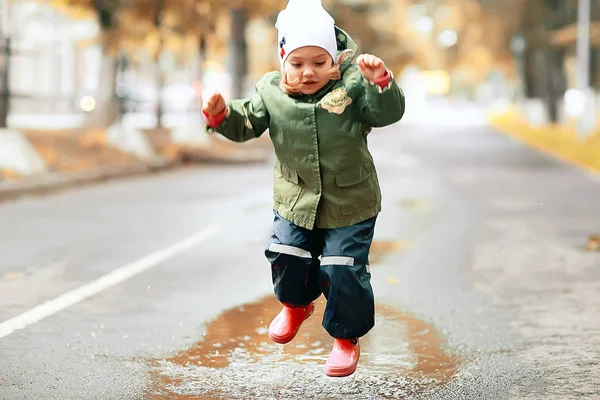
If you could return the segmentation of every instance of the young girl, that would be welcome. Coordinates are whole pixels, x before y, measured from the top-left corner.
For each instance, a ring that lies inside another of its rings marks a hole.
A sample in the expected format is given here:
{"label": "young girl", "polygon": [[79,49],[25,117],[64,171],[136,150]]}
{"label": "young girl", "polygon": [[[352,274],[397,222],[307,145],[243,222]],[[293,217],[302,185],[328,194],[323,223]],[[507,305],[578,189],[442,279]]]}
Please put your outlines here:
{"label": "young girl", "polygon": [[213,94],[205,103],[202,110],[209,132],[217,132],[234,141],[241,142],[258,137],[268,129],[276,154],[274,173],[274,231],[265,253],[271,264],[274,292],[284,307],[270,324],[269,335],[275,343],[286,344],[295,337],[301,325],[313,312],[316,299],[323,293],[327,301],[322,325],[334,339],[333,349],[325,365],[325,373],[330,376],[346,376],[355,372],[360,353],[358,340],[374,327],[374,301],[367,258],[373,238],[376,217],[381,209],[381,192],[372,157],[367,146],[367,136],[373,128],[393,124],[402,118],[405,107],[404,95],[381,59],[366,53],[355,58],[357,46],[345,32],[334,25],[334,20],[323,8],[320,0],[290,0],[286,9],[280,12],[277,23],[281,71],[267,73],[258,83],[251,98],[226,103],[220,94]]}

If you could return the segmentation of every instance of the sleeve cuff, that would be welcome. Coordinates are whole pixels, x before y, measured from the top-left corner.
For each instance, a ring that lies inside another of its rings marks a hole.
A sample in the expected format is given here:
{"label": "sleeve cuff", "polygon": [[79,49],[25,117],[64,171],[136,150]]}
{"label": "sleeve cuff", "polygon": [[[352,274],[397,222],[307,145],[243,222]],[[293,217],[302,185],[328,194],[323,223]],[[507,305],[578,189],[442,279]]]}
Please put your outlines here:
{"label": "sleeve cuff", "polygon": [[216,128],[226,117],[228,113],[228,107],[224,107],[226,108],[220,113],[216,115],[209,115],[203,110],[202,109],[202,114],[205,122],[208,127],[211,128]]}
{"label": "sleeve cuff", "polygon": [[392,78],[392,77],[388,70],[387,69],[385,75],[380,78],[372,80],[369,81],[372,83],[378,85],[382,88],[383,88],[387,87],[390,82]]}

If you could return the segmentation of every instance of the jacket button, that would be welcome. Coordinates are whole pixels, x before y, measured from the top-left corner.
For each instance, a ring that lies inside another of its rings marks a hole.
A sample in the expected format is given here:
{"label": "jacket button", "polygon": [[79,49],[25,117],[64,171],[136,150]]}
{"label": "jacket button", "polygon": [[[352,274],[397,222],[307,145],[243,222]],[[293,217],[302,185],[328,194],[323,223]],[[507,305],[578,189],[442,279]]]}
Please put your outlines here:
{"label": "jacket button", "polygon": [[311,123],[311,119],[308,117],[304,119],[305,124],[307,124],[307,125]]}
{"label": "jacket button", "polygon": [[313,154],[309,154],[308,156],[308,160],[309,162],[313,162],[314,160],[314,156]]}
{"label": "jacket button", "polygon": [[319,188],[314,188],[313,191],[315,194],[319,194],[319,190],[320,192]]}

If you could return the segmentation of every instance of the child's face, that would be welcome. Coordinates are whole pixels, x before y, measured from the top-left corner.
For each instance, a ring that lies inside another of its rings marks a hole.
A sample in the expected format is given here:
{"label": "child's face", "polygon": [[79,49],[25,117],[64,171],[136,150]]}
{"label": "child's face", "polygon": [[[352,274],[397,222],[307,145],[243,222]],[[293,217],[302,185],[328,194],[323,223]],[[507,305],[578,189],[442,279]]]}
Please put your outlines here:
{"label": "child's face", "polygon": [[286,74],[288,82],[292,82],[295,84],[301,84],[300,91],[302,94],[309,95],[313,94],[327,84],[330,79],[329,72],[333,65],[333,60],[327,51],[319,47],[313,46],[305,46],[297,49],[291,52],[284,64],[284,73]]}

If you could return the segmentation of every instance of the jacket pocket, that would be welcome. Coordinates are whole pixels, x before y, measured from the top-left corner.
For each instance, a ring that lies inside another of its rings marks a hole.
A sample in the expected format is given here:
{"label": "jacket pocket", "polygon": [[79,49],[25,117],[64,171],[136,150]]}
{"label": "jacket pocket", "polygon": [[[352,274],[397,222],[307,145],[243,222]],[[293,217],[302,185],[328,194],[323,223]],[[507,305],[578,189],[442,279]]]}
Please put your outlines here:
{"label": "jacket pocket", "polygon": [[274,191],[273,195],[275,202],[279,203],[289,210],[292,210],[298,200],[302,190],[303,184],[299,177],[298,173],[296,171],[281,163],[277,159],[274,171],[275,175],[274,186]]}
{"label": "jacket pocket", "polygon": [[279,164],[281,173],[284,178],[290,182],[295,184],[299,184],[299,177],[296,171],[280,163]]}
{"label": "jacket pocket", "polygon": [[380,195],[377,189],[374,173],[374,167],[372,163],[368,162],[362,166],[353,170],[340,172],[335,172],[336,192],[337,198],[340,205],[342,215],[350,215],[358,213],[363,209],[375,206],[378,203]]}

